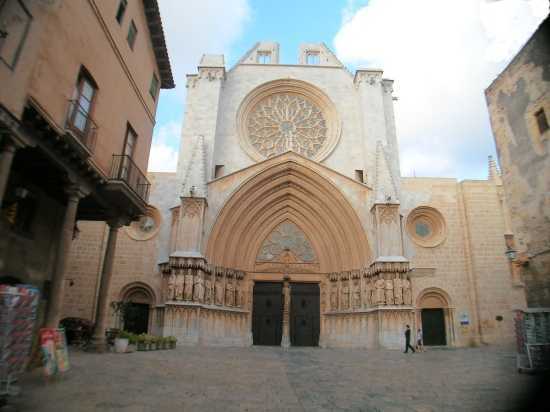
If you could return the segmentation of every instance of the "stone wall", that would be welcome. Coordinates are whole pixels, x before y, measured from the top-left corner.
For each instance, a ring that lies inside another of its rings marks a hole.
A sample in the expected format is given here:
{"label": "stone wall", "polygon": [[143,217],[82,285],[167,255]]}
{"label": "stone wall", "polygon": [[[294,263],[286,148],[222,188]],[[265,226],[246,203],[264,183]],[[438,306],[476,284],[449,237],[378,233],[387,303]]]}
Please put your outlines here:
{"label": "stone wall", "polygon": [[[451,327],[456,332],[456,344],[460,346],[481,343],[513,343],[513,310],[525,305],[523,288],[513,283],[510,266],[505,256],[504,219],[496,184],[491,181],[467,181],[459,183],[454,179],[430,178],[402,178],[403,197],[402,208],[405,223],[413,210],[420,206],[432,207],[441,213],[444,224],[444,234],[438,244],[421,246],[414,241],[409,228],[404,231],[406,254],[411,260],[414,302],[418,307],[424,291],[438,290],[451,309],[447,320],[455,323]],[[461,324],[461,319],[468,321]]]}
{"label": "stone wall", "polygon": [[541,134],[535,115],[542,109],[550,122],[550,20],[547,18],[510,64],[497,78],[485,92],[506,195],[511,213],[515,244],[510,246],[518,251],[518,263],[523,266],[523,278],[526,284],[528,306],[533,307],[550,307],[550,129]]}

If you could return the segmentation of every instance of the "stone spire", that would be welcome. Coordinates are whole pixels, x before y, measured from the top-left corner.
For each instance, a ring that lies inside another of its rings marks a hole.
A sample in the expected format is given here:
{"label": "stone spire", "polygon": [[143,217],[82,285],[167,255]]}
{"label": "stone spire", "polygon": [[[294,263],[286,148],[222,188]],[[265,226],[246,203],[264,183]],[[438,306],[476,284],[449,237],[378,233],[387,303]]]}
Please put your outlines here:
{"label": "stone spire", "polygon": [[204,138],[201,134],[194,139],[195,143],[193,147],[191,157],[185,171],[182,187],[181,197],[190,197],[207,198],[206,171],[206,154]]}
{"label": "stone spire", "polygon": [[392,175],[387,156],[381,141],[378,140],[376,150],[376,172],[375,189],[376,197],[375,199],[376,203],[394,203],[398,201],[396,186]]}

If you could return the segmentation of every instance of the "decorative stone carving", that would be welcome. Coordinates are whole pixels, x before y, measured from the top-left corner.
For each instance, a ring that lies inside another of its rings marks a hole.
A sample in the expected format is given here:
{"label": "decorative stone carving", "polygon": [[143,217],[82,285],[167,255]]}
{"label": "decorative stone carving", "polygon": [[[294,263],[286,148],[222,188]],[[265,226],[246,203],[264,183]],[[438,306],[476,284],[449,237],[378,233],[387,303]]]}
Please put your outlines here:
{"label": "decorative stone carving", "polygon": [[171,300],[175,299],[176,289],[176,283],[177,279],[176,275],[173,273],[169,275],[167,283],[167,293],[166,298],[167,300]]}
{"label": "decorative stone carving", "polygon": [[159,210],[152,206],[148,206],[145,214],[136,221],[125,227],[125,230],[129,237],[138,241],[144,241],[153,238],[160,230],[162,219]]}
{"label": "decorative stone carving", "polygon": [[422,206],[416,208],[408,214],[406,225],[407,232],[412,240],[418,245],[424,247],[435,247],[442,243],[446,237],[446,225],[442,214],[437,209],[426,206]]}
{"label": "decorative stone carving", "polygon": [[386,305],[393,305],[394,303],[393,283],[392,279],[387,279],[385,282],[385,301]]}
{"label": "decorative stone carving", "polygon": [[289,150],[292,150],[312,159],[319,152],[327,138],[327,124],[321,109],[312,102],[300,95],[287,93],[281,93],[269,96],[257,103],[247,119],[248,138],[253,146],[265,157],[271,157]]}
{"label": "decorative stone carving", "polygon": [[202,274],[199,273],[195,278],[195,281],[193,291],[193,301],[197,302],[202,303],[204,298],[204,286],[203,281]]}
{"label": "decorative stone carving", "polygon": [[331,282],[330,297],[330,309],[334,311],[338,310],[338,286],[337,282],[332,281],[334,282]]}
{"label": "decorative stone carving", "polygon": [[384,279],[380,278],[376,280],[375,284],[376,292],[375,290],[376,300],[376,304],[379,305],[384,305],[385,303],[385,283]]}
{"label": "decorative stone carving", "polygon": [[224,287],[221,279],[217,278],[215,282],[215,304],[218,305],[223,305],[224,301]]}
{"label": "decorative stone carving", "polygon": [[391,206],[389,207],[384,207],[381,209],[380,216],[380,220],[382,223],[387,224],[395,223],[397,219],[398,213],[398,208]]}
{"label": "decorative stone carving", "polygon": [[201,204],[202,200],[197,198],[198,199],[190,198],[185,198],[182,205],[182,216],[193,217],[198,216],[201,211]]}
{"label": "decorative stone carving", "polygon": [[195,88],[199,79],[198,75],[187,75],[187,79],[186,88]]}
{"label": "decorative stone carving", "polygon": [[208,80],[208,81],[221,80],[225,78],[225,70],[222,68],[217,69],[215,68],[200,68],[198,78]]}
{"label": "decorative stone carving", "polygon": [[232,282],[228,280],[226,283],[225,294],[225,305],[228,306],[234,306],[234,287]]}
{"label": "decorative stone carving", "polygon": [[309,241],[303,232],[291,221],[286,221],[278,225],[264,241],[261,247],[256,260],[260,262],[271,262],[294,263],[289,261],[289,251],[297,262],[306,263],[314,263],[317,259],[315,253]]}
{"label": "decorative stone carving", "polygon": [[403,282],[401,278],[397,277],[393,280],[394,294],[394,304],[399,305],[403,304]]}
{"label": "decorative stone carving", "polygon": [[361,292],[360,285],[358,280],[354,280],[353,285],[353,294],[352,305],[354,309],[357,309],[361,307]]}
{"label": "decorative stone carving", "polygon": [[392,80],[384,79],[382,81],[382,85],[384,93],[388,94],[392,94],[394,90],[393,89],[393,82]]}
{"label": "decorative stone carving", "polygon": [[405,305],[412,305],[412,294],[411,283],[409,279],[410,278],[405,278],[402,283],[403,291],[403,301]]}
{"label": "decorative stone carving", "polygon": [[184,291],[184,277],[182,274],[178,274],[176,277],[175,295],[175,299],[177,300],[181,300],[183,299]]}
{"label": "decorative stone carving", "polygon": [[310,84],[302,81],[290,79],[281,79],[263,84],[252,91],[246,96],[239,108],[237,118],[240,142],[244,150],[257,162],[284,152],[290,150],[317,161],[323,160],[332,150],[336,145],[340,137],[340,123],[335,106],[323,92]]}
{"label": "decorative stone carving", "polygon": [[369,306],[373,305],[373,297],[372,299],[373,291],[373,282],[371,278],[367,278],[369,279],[365,279],[365,291],[363,299],[364,305],[365,306]]}
{"label": "decorative stone carving", "polygon": [[375,72],[357,71],[355,77],[356,75],[355,83],[357,86],[363,83],[367,84],[371,86],[374,86],[380,83],[381,81],[382,72]]}
{"label": "decorative stone carving", "polygon": [[193,276],[192,269],[186,269],[185,272],[184,293],[184,297],[183,295],[184,300],[189,301],[193,300]]}
{"label": "decorative stone carving", "polygon": [[341,309],[344,310],[348,310],[350,307],[350,294],[349,285],[347,281],[345,281],[342,283],[341,304]]}
{"label": "decorative stone carving", "polygon": [[204,299],[204,303],[210,306],[213,302],[212,301],[212,281],[210,280],[210,276],[207,276],[204,283],[205,284]]}

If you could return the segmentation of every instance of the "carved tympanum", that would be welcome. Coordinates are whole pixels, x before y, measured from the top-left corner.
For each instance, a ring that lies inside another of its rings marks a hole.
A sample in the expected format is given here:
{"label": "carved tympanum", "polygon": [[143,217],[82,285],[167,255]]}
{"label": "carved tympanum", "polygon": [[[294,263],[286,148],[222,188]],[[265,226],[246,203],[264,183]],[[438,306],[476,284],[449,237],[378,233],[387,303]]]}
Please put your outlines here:
{"label": "carved tympanum", "polygon": [[303,232],[293,223],[289,221],[285,221],[275,228],[271,233],[264,241],[261,247],[256,260],[259,262],[271,262],[294,263],[292,260],[305,263],[312,263],[317,261],[316,256],[311,244]]}

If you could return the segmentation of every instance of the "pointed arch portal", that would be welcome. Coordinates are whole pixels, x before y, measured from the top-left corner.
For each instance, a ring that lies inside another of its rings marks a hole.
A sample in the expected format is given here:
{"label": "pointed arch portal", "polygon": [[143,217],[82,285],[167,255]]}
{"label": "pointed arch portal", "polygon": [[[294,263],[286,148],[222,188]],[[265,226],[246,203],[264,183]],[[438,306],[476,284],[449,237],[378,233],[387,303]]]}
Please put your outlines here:
{"label": "pointed arch portal", "polygon": [[[301,248],[307,248],[306,244],[310,245],[311,251],[302,251],[301,262],[290,263],[316,264],[316,271],[324,273],[335,271],[357,269],[367,266],[372,259],[366,235],[361,222],[350,204],[336,186],[307,165],[309,161],[305,159],[288,159],[288,155],[282,155],[281,162],[270,165],[241,185],[228,200],[220,212],[210,234],[207,245],[206,254],[209,261],[216,265],[250,271],[254,271],[259,260],[262,264],[268,263],[267,255],[262,259],[262,248],[270,235],[286,225],[295,231],[299,237],[303,236]],[[296,252],[289,249],[291,260],[295,258]]]}

